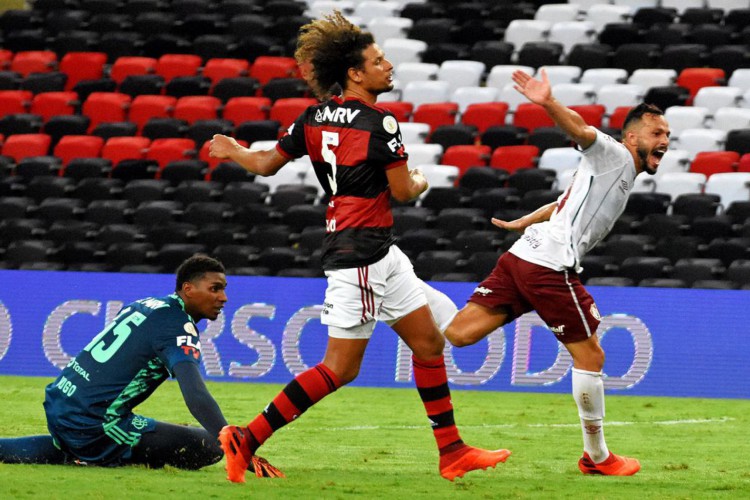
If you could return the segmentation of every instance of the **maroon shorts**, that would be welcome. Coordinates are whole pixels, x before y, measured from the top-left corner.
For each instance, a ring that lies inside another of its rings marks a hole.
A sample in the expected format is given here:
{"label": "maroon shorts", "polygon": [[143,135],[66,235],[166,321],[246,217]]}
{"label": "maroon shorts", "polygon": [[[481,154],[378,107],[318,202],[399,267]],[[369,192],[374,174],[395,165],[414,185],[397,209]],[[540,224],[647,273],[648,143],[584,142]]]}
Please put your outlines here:
{"label": "maroon shorts", "polygon": [[561,343],[568,343],[585,340],[595,333],[601,319],[593,299],[583,286],[577,274],[573,270],[557,271],[525,261],[507,251],[501,256],[492,272],[476,288],[469,301],[493,309],[505,308],[511,321],[525,313],[535,310]]}

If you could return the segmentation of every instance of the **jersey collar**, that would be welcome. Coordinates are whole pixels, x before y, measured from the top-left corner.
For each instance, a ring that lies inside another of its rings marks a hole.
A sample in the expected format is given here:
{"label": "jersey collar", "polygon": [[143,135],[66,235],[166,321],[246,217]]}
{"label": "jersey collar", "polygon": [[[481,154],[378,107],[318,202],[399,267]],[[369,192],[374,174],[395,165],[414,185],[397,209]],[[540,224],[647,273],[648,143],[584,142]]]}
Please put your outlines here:
{"label": "jersey collar", "polygon": [[192,316],[188,313],[187,312],[185,308],[185,304],[183,300],[177,293],[174,293],[169,296],[173,298],[178,302],[178,303],[183,311],[187,314],[191,321],[191,322],[196,323]]}

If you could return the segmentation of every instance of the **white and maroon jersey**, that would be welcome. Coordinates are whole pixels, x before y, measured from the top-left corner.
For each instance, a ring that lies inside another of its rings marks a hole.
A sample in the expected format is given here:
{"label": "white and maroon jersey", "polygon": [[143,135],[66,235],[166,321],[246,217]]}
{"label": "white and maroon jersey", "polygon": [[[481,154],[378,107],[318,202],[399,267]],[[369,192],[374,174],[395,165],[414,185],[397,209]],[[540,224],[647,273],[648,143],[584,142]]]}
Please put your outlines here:
{"label": "white and maroon jersey", "polygon": [[408,157],[404,150],[397,120],[390,112],[368,104],[358,99],[334,97],[328,101],[309,107],[295,122],[286,135],[281,138],[277,146],[278,152],[289,159],[309,155],[318,179],[330,199],[326,215],[326,235],[323,245],[323,268],[327,270],[366,266],[378,261],[387,254],[395,239],[392,231],[393,221],[390,204],[390,192],[386,171],[406,164]]}
{"label": "white and maroon jersey", "polygon": [[593,144],[583,151],[583,157],[570,185],[557,200],[558,206],[549,220],[529,226],[521,238],[508,250],[516,256],[530,262],[559,271],[569,267],[581,272],[580,259],[607,235],[625,208],[630,191],[634,184],[636,173],[633,157],[623,144],[618,142],[608,135],[598,130]]}

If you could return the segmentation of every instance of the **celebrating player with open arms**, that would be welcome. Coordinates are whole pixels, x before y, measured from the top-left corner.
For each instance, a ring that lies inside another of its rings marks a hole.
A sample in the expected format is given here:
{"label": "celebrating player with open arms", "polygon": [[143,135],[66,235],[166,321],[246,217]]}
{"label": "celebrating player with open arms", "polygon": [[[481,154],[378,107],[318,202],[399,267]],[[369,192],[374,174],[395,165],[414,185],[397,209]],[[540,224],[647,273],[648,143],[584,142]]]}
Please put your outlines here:
{"label": "celebrating player with open arms", "polygon": [[326,218],[327,233],[323,245],[323,265],[328,281],[321,321],[328,326],[328,343],[323,362],[297,376],[247,427],[227,426],[221,433],[221,444],[227,456],[229,480],[244,482],[244,471],[257,449],[274,433],[330,393],[355,379],[377,319],[387,322],[412,350],[415,381],[432,425],[440,456],[439,465],[441,475],[450,480],[476,469],[484,469],[506,460],[511,452],[504,450],[487,451],[464,444],[454,423],[453,410],[443,356],[444,339],[433,320],[423,282],[417,278],[407,257],[394,244],[390,198],[409,201],[428,189],[426,180],[418,170],[409,171],[398,124],[392,114],[376,106],[377,95],[392,90],[393,68],[369,33],[365,33],[337,13],[301,27],[297,50],[310,65],[306,78],[320,98],[328,97],[330,89],[338,84],[344,92],[304,111],[274,150],[250,151],[231,138],[217,134],[210,145],[210,156],[231,159],[257,175],[271,176],[292,159],[308,154],[321,184],[330,198]]}
{"label": "celebrating player with open arms", "polygon": [[584,452],[578,468],[585,474],[633,475],[641,468],[638,460],[616,455],[608,450],[603,434],[604,396],[602,373],[605,357],[596,333],[600,316],[592,297],[584,288],[578,276],[582,257],[606,236],[624,210],[636,176],[642,172],[654,175],[669,144],[669,128],[661,110],[653,105],[641,104],[630,111],[624,122],[622,143],[586,124],[579,114],[559,103],[552,95],[546,72],[542,69],[540,81],[519,70],[512,75],[516,88],[532,102],[543,106],[549,115],[583,150],[583,157],[572,182],[556,202],[544,206],[532,213],[514,221],[492,220],[495,226],[524,233],[522,237],[500,258],[491,274],[477,287],[464,308],[459,311],[444,333],[450,342],[459,347],[476,343],[501,326],[534,309],[573,357],[572,390],[578,409],[583,432]]}
{"label": "celebrating player with open arms", "polygon": [[[177,270],[175,293],[164,297],[140,299],[124,307],[109,325],[90,341],[47,388],[44,404],[50,435],[0,439],[0,462],[56,464],[71,463],[107,466],[142,464],[151,467],[171,466],[186,469],[196,469],[216,463],[223,457],[217,437],[226,420],[204,383],[199,370],[201,344],[196,323],[203,319],[215,320],[227,301],[225,269],[219,261],[204,255],[196,255],[183,262]],[[203,428],[170,424],[134,414],[133,409],[151,395],[171,374],[176,378],[187,407]],[[256,463],[256,473],[270,475],[274,468],[260,459]]]}

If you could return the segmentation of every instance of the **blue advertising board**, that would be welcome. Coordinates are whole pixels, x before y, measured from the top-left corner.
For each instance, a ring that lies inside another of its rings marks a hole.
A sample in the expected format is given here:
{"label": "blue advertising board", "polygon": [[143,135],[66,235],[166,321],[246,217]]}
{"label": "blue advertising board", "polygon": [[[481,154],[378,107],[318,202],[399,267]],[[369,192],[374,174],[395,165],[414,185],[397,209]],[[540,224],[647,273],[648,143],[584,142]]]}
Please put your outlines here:
{"label": "blue advertising board", "polygon": [[[750,399],[750,291],[590,287],[603,319],[599,331],[606,354],[605,387],[616,394]],[[20,271],[0,271],[0,375],[56,376],[60,369],[108,323],[123,305],[140,298],[165,295],[174,291],[174,276],[163,275]],[[209,380],[245,382],[285,383],[297,374],[323,359],[327,335],[319,319],[326,283],[324,279],[229,276],[228,303],[218,320],[200,323],[204,373]],[[532,312],[507,325],[472,347],[446,349],[448,370],[454,389],[526,392],[570,392],[571,359],[537,315]],[[353,385],[377,387],[413,387],[409,350],[386,325],[379,324],[369,345],[360,375]],[[469,283],[433,283],[461,306],[476,285]]]}

